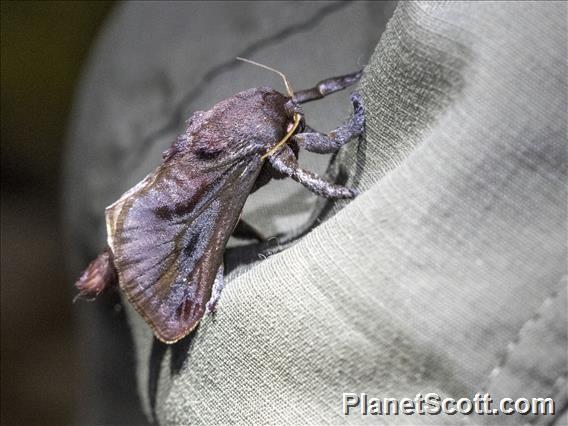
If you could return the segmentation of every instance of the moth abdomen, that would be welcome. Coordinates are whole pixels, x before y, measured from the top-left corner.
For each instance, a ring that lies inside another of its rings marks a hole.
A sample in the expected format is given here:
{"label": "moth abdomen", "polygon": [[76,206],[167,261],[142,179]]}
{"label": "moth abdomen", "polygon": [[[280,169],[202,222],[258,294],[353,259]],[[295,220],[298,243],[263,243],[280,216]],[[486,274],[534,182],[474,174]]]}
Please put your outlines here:
{"label": "moth abdomen", "polygon": [[112,253],[108,247],[93,261],[92,261],[76,283],[76,288],[80,291],[77,297],[94,298],[109,287],[115,286],[118,280],[117,276],[117,272],[114,265]]}

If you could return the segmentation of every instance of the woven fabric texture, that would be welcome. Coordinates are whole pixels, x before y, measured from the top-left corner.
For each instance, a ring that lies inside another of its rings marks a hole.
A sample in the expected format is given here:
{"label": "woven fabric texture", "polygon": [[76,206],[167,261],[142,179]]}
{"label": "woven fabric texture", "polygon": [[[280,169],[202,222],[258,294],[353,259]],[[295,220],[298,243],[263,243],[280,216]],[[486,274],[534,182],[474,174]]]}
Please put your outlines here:
{"label": "woven fabric texture", "polygon": [[[358,88],[365,98],[366,137],[345,147],[335,160],[327,174],[362,190],[360,197],[348,203],[336,203],[319,215],[313,230],[285,250],[229,276],[215,315],[206,317],[194,335],[170,347],[157,343],[145,323],[129,308],[128,312],[136,346],[138,387],[147,415],[165,424],[215,423],[445,423],[547,423],[551,418],[428,416],[342,416],[342,392],[366,393],[379,397],[414,397],[418,392],[470,399],[476,392],[489,392],[494,397],[554,397],[559,411],[567,405],[567,275],[566,3],[516,2],[405,2],[398,5],[365,68],[365,76]],[[296,216],[295,226],[304,225],[309,215]],[[273,195],[278,195],[278,186],[270,186]],[[306,202],[299,192],[298,203]]]}

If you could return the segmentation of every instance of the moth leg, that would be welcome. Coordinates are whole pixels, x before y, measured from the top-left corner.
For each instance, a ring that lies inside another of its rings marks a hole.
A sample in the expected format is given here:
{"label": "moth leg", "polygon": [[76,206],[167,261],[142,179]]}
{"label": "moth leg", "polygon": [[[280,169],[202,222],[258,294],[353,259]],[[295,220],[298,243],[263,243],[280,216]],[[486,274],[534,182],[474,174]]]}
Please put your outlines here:
{"label": "moth leg", "polygon": [[357,92],[351,93],[351,100],[353,104],[354,110],[352,117],[345,123],[334,130],[326,134],[315,132],[307,132],[296,134],[292,139],[297,142],[299,146],[311,152],[325,154],[335,152],[351,139],[359,136],[363,133],[364,127],[364,108],[361,95]]}
{"label": "moth leg", "polygon": [[75,287],[79,290],[79,294],[75,297],[74,301],[79,298],[85,298],[94,299],[105,290],[118,284],[118,276],[114,265],[112,253],[110,248],[106,247],[104,251],[98,255],[96,259],[92,261],[75,284]]}
{"label": "moth leg", "polygon": [[242,239],[262,241],[265,239],[262,234],[252,226],[246,222],[244,220],[240,219],[237,224],[234,230],[232,235],[237,238]]}
{"label": "moth leg", "polygon": [[328,95],[346,88],[358,82],[362,75],[363,71],[361,70],[357,72],[320,81],[315,87],[308,89],[296,92],[293,98],[297,103],[305,103],[314,100],[320,99],[327,95]]}
{"label": "moth leg", "polygon": [[215,312],[216,305],[220,297],[220,295],[224,287],[224,267],[222,263],[219,268],[213,285],[211,297],[206,306],[206,313]]}
{"label": "moth leg", "polygon": [[356,190],[347,188],[342,186],[331,183],[323,179],[314,173],[303,169],[299,166],[292,150],[289,146],[285,146],[280,150],[268,157],[271,164],[276,171],[290,177],[301,184],[314,193],[327,198],[338,199],[354,198],[358,193]]}

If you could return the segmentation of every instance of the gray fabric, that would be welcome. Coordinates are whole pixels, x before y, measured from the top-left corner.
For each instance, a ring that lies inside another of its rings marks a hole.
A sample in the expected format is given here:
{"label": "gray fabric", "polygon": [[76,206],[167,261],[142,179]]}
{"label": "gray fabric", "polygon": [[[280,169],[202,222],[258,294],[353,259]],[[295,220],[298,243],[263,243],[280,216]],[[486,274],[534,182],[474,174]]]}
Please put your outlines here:
{"label": "gray fabric", "polygon": [[[418,3],[400,3],[372,55],[361,88],[367,108],[366,140],[350,144],[332,165],[330,173],[365,191],[351,203],[339,203],[324,215],[326,220],[293,246],[229,277],[215,316],[206,318],[193,337],[168,348],[153,341],[151,331],[132,310],[128,311],[137,350],[138,386],[147,413],[162,423],[361,423],[367,421],[393,423],[488,423],[549,422],[551,418],[510,417],[366,417],[341,415],[342,392],[362,392],[381,397],[413,397],[419,392],[459,398],[490,391],[493,397],[554,397],[559,411],[566,406],[567,351],[566,278],[567,272],[566,3]],[[133,143],[159,126],[153,115],[166,119],[172,107],[159,102],[143,83],[150,78],[139,74],[140,82],[128,74],[128,82],[116,82],[124,91],[84,102],[74,131],[75,140],[96,131],[87,159],[103,164],[80,170],[87,194],[76,205],[92,218],[147,171],[150,161],[127,160],[133,167],[117,168],[114,159],[138,155],[157,163],[159,153],[179,128],[140,152],[130,153]],[[290,37],[255,58],[286,71],[297,87],[304,87],[323,76],[351,70],[357,57],[380,30],[380,13],[369,4],[355,3],[330,13],[316,28]],[[300,226],[314,210],[299,190],[284,194],[273,184],[248,209],[252,223],[258,220],[265,231]],[[92,68],[84,90],[89,94],[105,69],[104,56],[117,56],[109,44],[140,25],[140,7],[128,6],[109,28]],[[155,63],[173,61],[166,78],[185,88],[188,80],[199,81],[204,69],[196,65],[202,42],[158,54]],[[246,44],[276,31],[299,15],[296,6],[268,4],[246,6],[249,19],[271,12],[280,17],[250,35]],[[220,98],[237,89],[239,79],[255,73],[255,82],[267,77],[249,70],[218,75],[200,94]],[[348,110],[344,98],[337,97],[327,121],[317,124],[330,129]],[[297,210],[282,210],[283,221],[270,220],[268,194]],[[207,54],[220,58],[236,56],[243,46],[225,46]],[[356,27],[330,43],[325,31]],[[301,14],[309,18],[323,4],[307,4]],[[210,105],[198,97],[183,112]],[[172,35],[160,34],[160,40],[182,40],[179,27]],[[125,69],[133,67],[138,57],[122,58]],[[195,13],[179,19],[199,26]],[[170,88],[173,99],[187,90]],[[112,105],[127,105],[130,109],[112,111]],[[343,43],[342,55],[330,54]],[[316,57],[320,65],[305,66]],[[150,21],[146,33],[155,35]],[[142,88],[134,97],[133,87]]]}

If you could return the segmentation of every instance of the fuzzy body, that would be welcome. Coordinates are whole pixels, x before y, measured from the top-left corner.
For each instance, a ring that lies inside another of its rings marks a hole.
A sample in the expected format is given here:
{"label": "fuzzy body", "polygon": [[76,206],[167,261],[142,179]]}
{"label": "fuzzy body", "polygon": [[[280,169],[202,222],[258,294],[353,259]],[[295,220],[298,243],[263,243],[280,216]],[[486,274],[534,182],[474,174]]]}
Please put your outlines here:
{"label": "fuzzy body", "polygon": [[118,284],[128,300],[151,327],[157,338],[166,343],[172,343],[184,337],[194,329],[206,312],[213,310],[223,287],[223,254],[226,245],[235,228],[247,231],[247,226],[237,226],[242,209],[249,194],[274,178],[291,177],[315,193],[328,198],[353,198],[355,191],[328,182],[311,172],[300,168],[297,159],[300,145],[316,152],[333,152],[363,131],[363,108],[359,94],[351,95],[356,110],[350,121],[327,135],[315,132],[303,133],[305,122],[300,104],[344,88],[357,81],[361,72],[322,81],[313,89],[297,93],[297,98],[286,96],[270,88],[249,89],[220,102],[208,111],[197,111],[187,122],[187,129],[163,155],[163,161],[155,170],[105,210],[108,247],[88,268],[76,284],[82,296],[96,296],[105,288]]}

